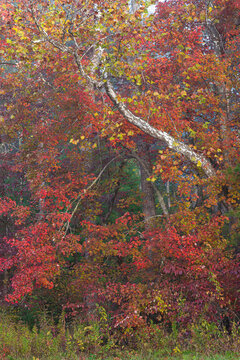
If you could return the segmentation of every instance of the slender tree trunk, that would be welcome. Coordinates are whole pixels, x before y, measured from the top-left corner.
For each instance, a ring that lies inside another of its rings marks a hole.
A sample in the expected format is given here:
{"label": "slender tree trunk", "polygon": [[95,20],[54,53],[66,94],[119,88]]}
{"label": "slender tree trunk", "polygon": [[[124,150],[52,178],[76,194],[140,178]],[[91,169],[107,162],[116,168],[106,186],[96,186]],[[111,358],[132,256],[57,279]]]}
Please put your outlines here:
{"label": "slender tree trunk", "polygon": [[141,186],[142,196],[142,201],[144,217],[146,223],[146,227],[149,227],[153,220],[156,214],[155,202],[154,195],[154,190],[150,181],[147,181],[147,178],[149,178],[149,174],[152,174],[152,167],[150,153],[150,146],[144,141],[141,136],[138,141],[138,146],[139,156],[141,160],[140,167]]}
{"label": "slender tree trunk", "polygon": [[168,180],[166,184],[167,199],[168,203],[168,209],[169,211],[171,206],[170,191],[170,181]]}

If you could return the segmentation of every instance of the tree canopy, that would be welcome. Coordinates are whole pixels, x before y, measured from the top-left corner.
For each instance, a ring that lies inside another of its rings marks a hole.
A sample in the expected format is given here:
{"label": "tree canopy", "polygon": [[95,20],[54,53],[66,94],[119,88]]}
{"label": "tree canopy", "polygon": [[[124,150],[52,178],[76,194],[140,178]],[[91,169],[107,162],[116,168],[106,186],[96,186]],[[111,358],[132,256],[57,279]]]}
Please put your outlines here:
{"label": "tree canopy", "polygon": [[[2,292],[7,302],[30,301],[35,296],[60,306],[76,316],[90,316],[96,304],[104,304],[116,328],[137,328],[154,318],[158,321],[188,323],[202,316],[217,322],[225,316],[234,319],[240,311],[238,288],[240,278],[239,257],[239,112],[240,50],[239,43],[240,7],[237,0],[187,0],[156,2],[135,1],[130,7],[128,1],[40,0],[21,0],[16,3],[9,0],[2,0],[0,7],[2,16],[0,45],[1,97],[1,146],[0,210],[1,220],[0,266],[3,281]],[[155,13],[149,14],[149,5],[155,5]]]}

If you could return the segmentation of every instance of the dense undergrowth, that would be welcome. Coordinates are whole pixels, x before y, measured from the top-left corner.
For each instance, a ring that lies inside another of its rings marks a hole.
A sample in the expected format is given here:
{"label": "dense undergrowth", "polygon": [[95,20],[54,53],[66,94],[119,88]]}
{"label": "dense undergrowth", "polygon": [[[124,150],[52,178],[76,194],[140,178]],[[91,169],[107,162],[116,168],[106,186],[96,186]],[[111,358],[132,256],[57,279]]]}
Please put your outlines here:
{"label": "dense undergrowth", "polygon": [[141,330],[128,329],[127,334],[113,332],[104,315],[104,311],[100,309],[101,315],[98,322],[94,321],[86,323],[73,322],[69,324],[66,323],[64,313],[57,324],[43,313],[31,330],[29,324],[24,323],[18,315],[1,311],[0,328],[0,360],[52,359],[56,360],[69,359],[111,359],[115,360],[126,359],[132,360],[137,359],[151,360],[158,359],[214,359],[218,360],[231,359],[238,359],[240,355],[240,332],[235,323],[231,329],[231,333],[203,320],[185,329],[178,329],[177,324],[172,324],[170,329],[164,328],[160,325],[151,324]]}

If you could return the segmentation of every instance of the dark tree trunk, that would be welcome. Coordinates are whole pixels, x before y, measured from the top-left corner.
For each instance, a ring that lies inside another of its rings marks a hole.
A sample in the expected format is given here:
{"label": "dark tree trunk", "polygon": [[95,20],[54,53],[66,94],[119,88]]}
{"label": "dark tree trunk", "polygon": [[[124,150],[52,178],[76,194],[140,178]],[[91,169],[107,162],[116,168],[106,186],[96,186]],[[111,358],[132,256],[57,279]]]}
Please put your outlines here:
{"label": "dark tree trunk", "polygon": [[140,168],[141,183],[142,199],[143,210],[145,222],[147,227],[149,227],[154,218],[156,214],[154,191],[153,187],[150,181],[146,181],[152,173],[152,166],[150,154],[150,145],[146,143],[142,137],[138,140],[138,146],[139,158],[141,159],[141,163],[139,164]]}

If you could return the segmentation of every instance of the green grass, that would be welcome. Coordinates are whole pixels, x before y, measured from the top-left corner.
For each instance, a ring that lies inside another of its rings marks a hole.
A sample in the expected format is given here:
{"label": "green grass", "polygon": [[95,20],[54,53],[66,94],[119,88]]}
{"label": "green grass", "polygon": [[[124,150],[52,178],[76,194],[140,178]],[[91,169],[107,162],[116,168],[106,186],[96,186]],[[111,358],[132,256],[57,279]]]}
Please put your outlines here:
{"label": "green grass", "polygon": [[90,356],[84,355],[84,354],[72,357],[66,357],[66,354],[60,354],[56,353],[50,357],[41,357],[29,356],[28,358],[24,357],[17,357],[9,355],[3,358],[1,356],[0,359],[13,360],[36,360],[40,359],[49,360],[63,360],[67,359],[76,360],[240,360],[239,354],[230,353],[222,354],[218,354],[207,356],[203,354],[197,354],[193,353],[177,355],[169,356],[159,355],[156,351],[156,353],[143,354],[129,355],[123,352],[123,353],[116,356],[109,357],[103,355],[99,357],[94,355]]}
{"label": "green grass", "polygon": [[[126,354],[119,355],[115,357],[107,357],[103,359],[106,360],[157,360],[238,360],[240,359],[240,355],[232,353],[218,354],[207,356],[203,354],[189,353],[184,353],[182,354],[169,356],[160,354],[159,354],[157,350],[156,352],[149,352],[149,354],[138,354],[130,356]],[[83,359],[86,360],[99,360],[104,358],[90,357],[88,358]]]}
{"label": "green grass", "polygon": [[133,332],[127,337],[133,341],[124,346],[117,337],[112,337],[109,332],[107,324],[103,322],[100,324],[96,322],[89,325],[83,324],[76,324],[70,330],[65,327],[64,316],[57,326],[52,323],[44,315],[40,321],[40,325],[38,329],[36,327],[31,331],[26,324],[19,322],[17,318],[3,313],[0,316],[0,360],[96,360],[240,360],[240,343],[239,330],[235,329],[231,337],[227,334],[219,331],[211,324],[204,323],[193,326],[191,338],[187,339],[179,332],[168,333],[163,329],[153,325],[147,333],[144,329],[138,333]]}

